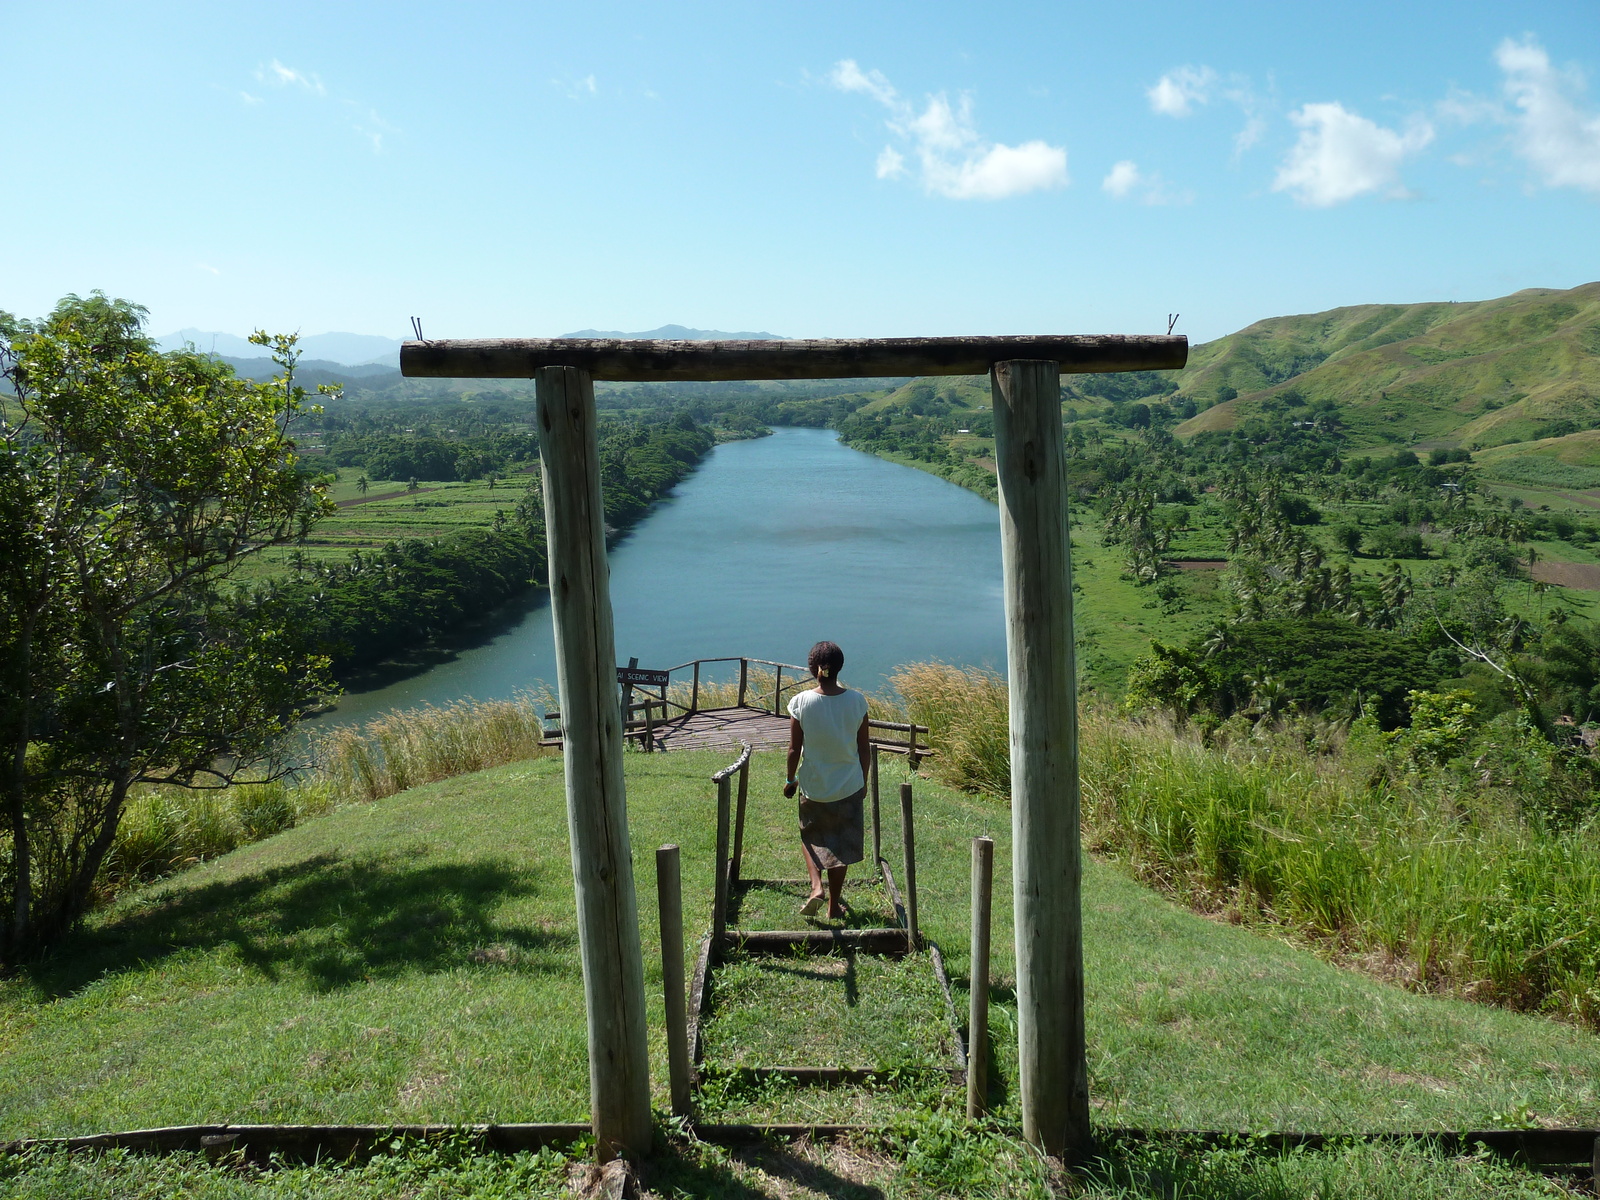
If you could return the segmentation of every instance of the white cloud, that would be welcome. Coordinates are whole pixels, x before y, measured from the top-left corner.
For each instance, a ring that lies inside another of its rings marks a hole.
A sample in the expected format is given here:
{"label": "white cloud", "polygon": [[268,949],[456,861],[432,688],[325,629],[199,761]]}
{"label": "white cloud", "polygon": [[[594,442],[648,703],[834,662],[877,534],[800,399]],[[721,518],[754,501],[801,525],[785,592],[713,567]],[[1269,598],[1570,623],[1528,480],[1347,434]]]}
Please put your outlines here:
{"label": "white cloud", "polygon": [[1141,171],[1133,160],[1123,160],[1116,163],[1102,181],[1101,188],[1116,199],[1135,198],[1148,205],[1186,204],[1193,200],[1192,193],[1175,191],[1169,187],[1158,172],[1148,173]]}
{"label": "white cloud", "polygon": [[1208,65],[1184,65],[1167,72],[1145,92],[1151,108],[1157,114],[1183,119],[1193,114],[1195,106],[1209,104],[1214,97],[1238,107],[1246,122],[1233,139],[1235,160],[1259,141],[1266,128],[1266,121],[1261,112],[1261,105],[1249,77],[1235,73],[1224,76]]}
{"label": "white cloud", "polygon": [[847,59],[836,64],[829,77],[831,83],[840,90],[865,93],[886,106],[893,106],[897,101],[897,93],[882,73],[876,70],[863,73],[856,61]]}
{"label": "white cloud", "polygon": [[385,134],[397,132],[395,127],[384,120],[376,111],[351,100],[343,101],[347,107],[358,111],[359,115],[353,120],[351,129],[370,142],[374,154],[382,154]]}
{"label": "white cloud", "polygon": [[561,79],[551,79],[551,85],[561,90],[569,99],[578,100],[589,98],[597,94],[598,90],[597,79],[593,73],[577,80]]}
{"label": "white cloud", "polygon": [[1345,109],[1339,102],[1305,104],[1289,118],[1302,132],[1278,171],[1272,190],[1289,192],[1303,204],[1314,207],[1328,207],[1374,191],[1392,198],[1403,198],[1408,195],[1400,179],[1400,167],[1404,160],[1432,141],[1433,129],[1426,121],[1417,120],[1404,134],[1388,129]]}
{"label": "white cloud", "polygon": [[1234,138],[1234,157],[1237,158],[1256,144],[1264,133],[1267,126],[1266,120],[1252,107],[1246,107],[1245,112],[1246,120],[1244,126]]}
{"label": "white cloud", "polygon": [[211,265],[204,262],[198,262],[196,265],[197,269],[207,272],[215,276],[220,276],[220,270]]}
{"label": "white cloud", "polygon": [[256,71],[256,78],[263,82],[269,82],[281,87],[298,86],[318,96],[326,96],[326,87],[316,75],[301,72],[274,59],[269,65]]}
{"label": "white cloud", "polygon": [[1548,54],[1531,34],[1518,41],[1507,37],[1497,48],[1494,58],[1505,75],[1504,92],[1516,112],[1508,116],[1514,128],[1514,150],[1533,167],[1545,185],[1552,187],[1569,186],[1600,194],[1600,114],[1584,110],[1579,101],[1584,89],[1584,79],[1576,70],[1562,71],[1552,66]]}
{"label": "white cloud", "polygon": [[1181,66],[1163,75],[1146,93],[1152,110],[1159,114],[1181,118],[1190,115],[1195,104],[1205,104],[1209,102],[1211,91],[1217,80],[1217,73],[1210,66]]}
{"label": "white cloud", "polygon": [[[867,95],[890,111],[887,126],[918,164],[920,181],[928,192],[954,199],[999,199],[1032,191],[1068,186],[1067,150],[1036,139],[1014,146],[985,141],[975,127],[970,96],[963,95],[955,108],[943,93],[929,97],[921,112],[900,96],[881,71],[863,71],[853,59],[837,62],[828,81],[839,90]],[[886,145],[875,162],[878,179],[908,176],[907,155],[894,145]]]}
{"label": "white cloud", "polygon": [[[275,59],[265,66],[258,67],[254,73],[256,80],[281,88],[297,87],[326,100],[329,90],[317,75],[300,71]],[[387,122],[374,110],[357,100],[337,97],[337,103],[348,109],[355,110],[359,115],[353,118],[349,129],[370,143],[374,154],[383,152],[385,134],[397,132],[396,128]],[[262,103],[262,98],[242,90],[240,95],[244,102],[251,105]]]}
{"label": "white cloud", "polygon": [[1125,198],[1140,182],[1142,177],[1135,163],[1130,160],[1123,160],[1116,163],[1102,182],[1102,189],[1118,198]]}

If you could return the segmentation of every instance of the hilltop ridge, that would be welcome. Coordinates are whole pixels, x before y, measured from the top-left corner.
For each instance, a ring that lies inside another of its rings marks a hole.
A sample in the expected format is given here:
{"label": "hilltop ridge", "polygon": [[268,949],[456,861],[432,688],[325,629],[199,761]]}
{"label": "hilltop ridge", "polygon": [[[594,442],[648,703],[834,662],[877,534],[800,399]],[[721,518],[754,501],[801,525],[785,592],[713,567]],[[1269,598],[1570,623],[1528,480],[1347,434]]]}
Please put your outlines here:
{"label": "hilltop ridge", "polygon": [[1600,281],[1565,290],[1529,289],[1488,301],[1352,306],[1311,314],[1270,318],[1195,349],[1168,402],[1191,401],[1201,410],[1175,428],[1179,436],[1233,428],[1274,401],[1291,406],[1331,400],[1357,445],[1410,444],[1483,447],[1568,435],[1600,424]]}

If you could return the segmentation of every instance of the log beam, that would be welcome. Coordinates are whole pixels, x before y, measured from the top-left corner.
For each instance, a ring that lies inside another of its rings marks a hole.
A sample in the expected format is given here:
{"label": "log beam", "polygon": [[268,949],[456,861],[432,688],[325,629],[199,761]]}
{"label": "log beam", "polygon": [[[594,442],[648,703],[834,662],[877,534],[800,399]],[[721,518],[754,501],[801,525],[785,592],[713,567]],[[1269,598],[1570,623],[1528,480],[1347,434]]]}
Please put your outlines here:
{"label": "log beam", "polygon": [[401,352],[401,373],[408,377],[481,378],[531,378],[542,368],[561,366],[585,369],[592,379],[621,382],[850,378],[987,374],[996,363],[1013,359],[1052,360],[1066,373],[1096,373],[1183,368],[1187,360],[1187,338],[1180,335],[1041,335],[1037,336],[717,341],[590,339],[459,339],[404,343]]}

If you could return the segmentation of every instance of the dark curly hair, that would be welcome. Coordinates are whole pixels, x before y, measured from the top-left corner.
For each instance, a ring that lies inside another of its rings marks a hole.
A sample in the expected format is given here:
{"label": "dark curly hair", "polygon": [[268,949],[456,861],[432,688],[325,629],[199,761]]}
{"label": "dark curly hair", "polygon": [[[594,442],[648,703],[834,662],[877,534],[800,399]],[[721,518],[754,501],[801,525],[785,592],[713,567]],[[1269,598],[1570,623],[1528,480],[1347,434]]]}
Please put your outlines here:
{"label": "dark curly hair", "polygon": [[810,649],[807,662],[811,673],[819,680],[836,680],[844,662],[844,655],[842,650],[837,644],[830,641],[819,641]]}

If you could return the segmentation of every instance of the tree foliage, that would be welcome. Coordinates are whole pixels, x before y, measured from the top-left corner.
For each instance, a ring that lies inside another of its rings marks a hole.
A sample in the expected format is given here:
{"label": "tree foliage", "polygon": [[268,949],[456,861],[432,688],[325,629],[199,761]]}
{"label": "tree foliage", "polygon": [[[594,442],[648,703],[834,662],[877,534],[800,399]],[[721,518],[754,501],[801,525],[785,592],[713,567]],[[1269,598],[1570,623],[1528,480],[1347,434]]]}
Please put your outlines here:
{"label": "tree foliage", "polygon": [[245,772],[272,774],[275,737],[325,687],[319,662],[307,656],[280,612],[232,604],[219,586],[243,559],[304,529],[331,505],[299,466],[290,429],[306,398],[293,383],[294,339],[255,335],[282,363],[284,376],[269,384],[243,379],[212,358],[189,352],[160,353],[142,331],[144,309],[98,294],[67,297],[47,318],[31,323],[0,314],[0,367],[8,384],[0,443],[0,739],[3,743],[6,828],[0,864],[10,901],[1,951],[12,962],[68,927],[84,910],[131,788],[141,782],[223,787]]}
{"label": "tree foliage", "polygon": [[1266,717],[1280,716],[1290,705],[1306,711],[1344,710],[1351,716],[1362,710],[1371,712],[1386,729],[1400,725],[1407,717],[1407,693],[1438,679],[1421,644],[1403,634],[1359,626],[1345,619],[1326,617],[1278,618],[1221,627],[1180,647],[1153,643],[1151,652],[1134,663],[1129,674],[1128,699],[1130,706],[1155,705],[1190,715],[1205,712],[1223,719],[1237,712]]}

